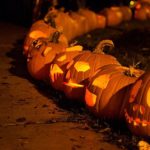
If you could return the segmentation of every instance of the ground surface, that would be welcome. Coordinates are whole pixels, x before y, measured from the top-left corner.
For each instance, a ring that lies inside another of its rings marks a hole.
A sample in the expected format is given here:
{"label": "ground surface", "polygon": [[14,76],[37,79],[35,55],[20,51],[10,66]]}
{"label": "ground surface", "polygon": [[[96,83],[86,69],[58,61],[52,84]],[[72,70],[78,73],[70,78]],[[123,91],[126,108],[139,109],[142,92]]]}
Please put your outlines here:
{"label": "ground surface", "polygon": [[[43,83],[34,81],[27,72],[25,59],[22,54],[22,45],[23,39],[26,33],[27,29],[19,26],[7,23],[0,23],[0,150],[64,150],[75,150],[79,149],[92,150],[103,150],[138,149],[136,147],[139,137],[132,136],[124,125],[123,123],[112,125],[107,122],[95,118],[88,113],[84,106],[77,105],[73,105],[66,101],[62,94],[55,91]],[[146,43],[144,45],[137,43],[142,47],[138,47],[138,49],[144,48],[144,53],[138,55],[135,59],[138,61],[139,57],[144,59],[140,67],[143,68],[146,66],[147,70],[150,66],[148,62],[150,58],[150,52],[149,29],[149,25],[146,23],[144,28],[141,23],[134,31],[132,24],[129,29],[127,24],[115,29],[109,29],[104,31],[100,30],[84,36],[84,41],[81,37],[77,39],[86,47],[92,48],[97,44],[98,40],[108,37],[113,39],[117,47],[115,53],[113,50],[111,53],[117,56],[124,65],[134,62],[126,57],[133,51],[125,51],[126,48],[136,49],[134,41],[129,41],[125,38],[132,36],[134,32],[138,31],[146,38],[142,41]],[[119,53],[120,49],[122,49],[122,54]],[[120,59],[124,55],[126,58]],[[139,40],[136,34],[137,41]],[[117,126],[123,126],[121,128]]]}

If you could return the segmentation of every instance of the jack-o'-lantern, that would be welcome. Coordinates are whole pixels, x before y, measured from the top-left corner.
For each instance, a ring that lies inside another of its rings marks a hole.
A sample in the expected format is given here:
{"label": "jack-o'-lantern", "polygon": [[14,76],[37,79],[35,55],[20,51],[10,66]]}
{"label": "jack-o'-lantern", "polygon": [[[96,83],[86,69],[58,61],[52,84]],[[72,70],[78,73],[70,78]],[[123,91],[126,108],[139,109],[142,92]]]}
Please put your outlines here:
{"label": "jack-o'-lantern", "polygon": [[130,91],[128,95],[128,101],[127,106],[125,109],[125,115],[126,121],[131,131],[132,132],[137,135],[150,136],[150,72],[145,72],[132,86]]}
{"label": "jack-o'-lantern", "polygon": [[85,100],[86,104],[90,111],[100,117],[115,119],[122,119],[124,115],[124,107],[126,106],[127,100],[126,96],[129,91],[129,85],[133,84],[137,79],[141,74],[142,76],[143,71],[139,70],[136,69],[132,70],[133,68],[124,67],[120,65],[112,64],[111,65],[107,65],[100,68],[95,75],[90,78],[90,82],[86,89],[85,96]]}
{"label": "jack-o'-lantern", "polygon": [[66,46],[64,44],[60,43],[58,43],[58,37],[54,36],[58,34],[54,34],[53,38],[52,39],[54,40],[50,41],[49,39],[42,38],[36,39],[38,40],[33,41],[32,46],[31,44],[27,59],[27,64],[28,70],[32,77],[39,80],[44,80],[49,78],[49,66],[51,62],[52,62],[56,55],[57,54],[66,50]]}
{"label": "jack-o'-lantern", "polygon": [[[33,41],[39,38],[48,38],[53,35],[53,33],[57,31],[57,29],[53,27],[52,27],[50,23],[44,21],[44,20],[41,20],[37,21],[34,23],[33,24],[30,29],[30,30],[27,35],[24,42],[24,47],[23,45],[24,50],[23,52],[26,57],[28,54],[29,48]],[[64,43],[67,47],[68,45],[68,41],[66,37],[62,34],[61,33],[59,40],[60,43]]]}
{"label": "jack-o'-lantern", "polygon": [[97,48],[94,52],[86,51],[84,51],[73,59],[68,65],[67,68],[68,70],[65,77],[64,84],[65,85],[63,91],[64,89],[64,92],[69,99],[74,99],[83,100],[84,98],[85,89],[84,88],[88,83],[88,78],[92,76],[95,72],[99,68],[105,65],[110,64],[119,64],[119,63],[116,59],[116,58],[110,55],[102,54],[102,51],[98,52],[98,50]]}
{"label": "jack-o'-lantern", "polygon": [[74,46],[66,48],[66,52],[63,52],[57,55],[53,61],[50,66],[50,72],[49,74],[50,78],[50,82],[53,88],[57,89],[58,90],[63,90],[63,82],[65,74],[66,74],[67,68],[66,68],[69,62],[82,51],[83,47],[79,45],[75,45],[77,46]]}

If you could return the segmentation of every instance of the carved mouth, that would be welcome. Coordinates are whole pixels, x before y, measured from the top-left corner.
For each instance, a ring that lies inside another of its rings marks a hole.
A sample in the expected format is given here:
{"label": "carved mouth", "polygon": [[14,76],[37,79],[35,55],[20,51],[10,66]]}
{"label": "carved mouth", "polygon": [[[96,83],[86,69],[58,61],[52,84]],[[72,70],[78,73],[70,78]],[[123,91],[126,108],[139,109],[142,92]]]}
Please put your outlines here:
{"label": "carved mouth", "polygon": [[133,126],[138,126],[138,127],[142,126],[143,127],[148,127],[146,126],[150,125],[150,121],[144,120],[137,117],[137,118],[132,117],[134,116],[129,115],[129,114],[125,108],[125,117],[127,121],[129,124],[133,124]]}
{"label": "carved mouth", "polygon": [[27,62],[29,62],[32,58],[31,54],[28,54],[27,58]]}

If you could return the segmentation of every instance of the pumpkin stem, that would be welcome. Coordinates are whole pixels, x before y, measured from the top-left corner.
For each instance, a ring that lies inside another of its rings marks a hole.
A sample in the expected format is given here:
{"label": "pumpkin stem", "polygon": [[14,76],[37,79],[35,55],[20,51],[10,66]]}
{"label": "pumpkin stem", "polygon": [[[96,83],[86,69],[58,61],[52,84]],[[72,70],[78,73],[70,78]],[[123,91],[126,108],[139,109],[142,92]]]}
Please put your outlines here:
{"label": "pumpkin stem", "polygon": [[53,16],[52,16],[48,14],[44,17],[44,21],[47,25],[48,24],[54,28],[56,28],[56,24]]}
{"label": "pumpkin stem", "polygon": [[135,74],[135,70],[134,66],[129,66],[129,70],[126,71],[126,74],[131,77],[135,77],[136,75]]}
{"label": "pumpkin stem", "polygon": [[126,75],[132,77],[139,77],[144,71],[136,69],[135,66],[129,66],[129,67],[125,72]]}
{"label": "pumpkin stem", "polygon": [[53,27],[56,28],[56,26],[55,19],[54,19],[56,16],[57,12],[55,8],[53,7],[51,7],[46,15],[45,14],[44,21],[47,25],[48,24]]}
{"label": "pumpkin stem", "polygon": [[103,40],[101,41],[100,41],[94,50],[94,53],[104,53],[104,50],[106,46],[110,48],[108,49],[111,50],[114,48],[114,44],[112,40]]}
{"label": "pumpkin stem", "polygon": [[51,40],[50,41],[54,43],[58,43],[59,42],[59,38],[61,34],[59,31],[58,31],[54,32],[54,34],[52,36]]}

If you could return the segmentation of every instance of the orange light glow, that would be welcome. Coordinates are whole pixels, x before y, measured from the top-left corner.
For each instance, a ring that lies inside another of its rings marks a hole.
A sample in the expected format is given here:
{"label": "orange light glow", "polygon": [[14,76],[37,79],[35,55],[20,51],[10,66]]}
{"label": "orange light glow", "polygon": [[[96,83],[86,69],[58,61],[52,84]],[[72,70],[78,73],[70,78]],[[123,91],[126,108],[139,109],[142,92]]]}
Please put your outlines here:
{"label": "orange light glow", "polygon": [[140,80],[136,82],[132,88],[130,94],[129,101],[130,103],[134,102],[135,99],[142,84],[142,80]]}
{"label": "orange light glow", "polygon": [[77,46],[74,46],[66,48],[66,50],[67,52],[72,51],[82,51],[83,49],[84,48],[80,45],[75,45]]}
{"label": "orange light glow", "polygon": [[137,10],[141,8],[141,4],[139,2],[135,7]]}
{"label": "orange light glow", "polygon": [[147,104],[150,108],[150,86],[147,92],[147,97],[146,98]]}
{"label": "orange light glow", "polygon": [[74,88],[80,88],[84,87],[84,85],[75,83],[70,79],[69,82],[64,82],[64,85]]}
{"label": "orange light glow", "polygon": [[142,115],[145,114],[145,107],[141,105],[140,108],[140,112]]}
{"label": "orange light glow", "polygon": [[134,126],[142,125],[140,126],[145,127],[148,125],[150,125],[150,122],[146,120],[141,120],[140,118],[136,118],[134,119],[133,117],[129,116],[129,115],[125,109],[125,115],[126,119],[128,122],[129,123],[133,123]]}
{"label": "orange light glow", "polygon": [[135,111],[139,110],[140,106],[141,105],[136,104],[134,105],[133,106],[133,111]]}
{"label": "orange light glow", "polygon": [[142,126],[145,127],[148,125],[148,121],[144,120],[142,122]]}
{"label": "orange light glow", "polygon": [[109,74],[105,74],[100,76],[99,76],[93,81],[92,85],[98,87],[102,89],[105,89],[107,86],[110,80],[110,75]]}
{"label": "orange light glow", "polygon": [[57,61],[61,62],[65,60],[66,60],[67,57],[65,53],[64,55],[60,56],[57,60]]}
{"label": "orange light glow", "polygon": [[92,107],[96,104],[96,100],[97,96],[96,95],[92,93],[86,88],[85,99],[85,103],[86,101],[87,106]]}
{"label": "orange light glow", "polygon": [[67,70],[73,65],[74,61],[73,60],[69,63],[68,64],[66,67]]}
{"label": "orange light glow", "polygon": [[57,80],[57,78],[59,74],[63,74],[63,72],[60,67],[56,64],[52,65],[50,67],[50,76],[53,83],[55,80]]}
{"label": "orange light glow", "polygon": [[69,70],[66,75],[66,79],[68,79],[69,80],[71,75],[70,74],[70,70]]}
{"label": "orange light glow", "polygon": [[141,121],[140,118],[136,118],[133,122],[134,127],[135,126],[138,126],[139,125]]}
{"label": "orange light glow", "polygon": [[29,34],[30,39],[31,38],[36,39],[40,37],[42,37],[46,38],[47,37],[46,34],[41,31],[37,30],[33,31]]}
{"label": "orange light glow", "polygon": [[89,70],[90,68],[89,63],[83,61],[79,61],[77,62],[76,62],[74,66],[77,72],[85,72]]}
{"label": "orange light glow", "polygon": [[43,56],[46,56],[52,49],[52,47],[46,47],[46,48],[43,52]]}

